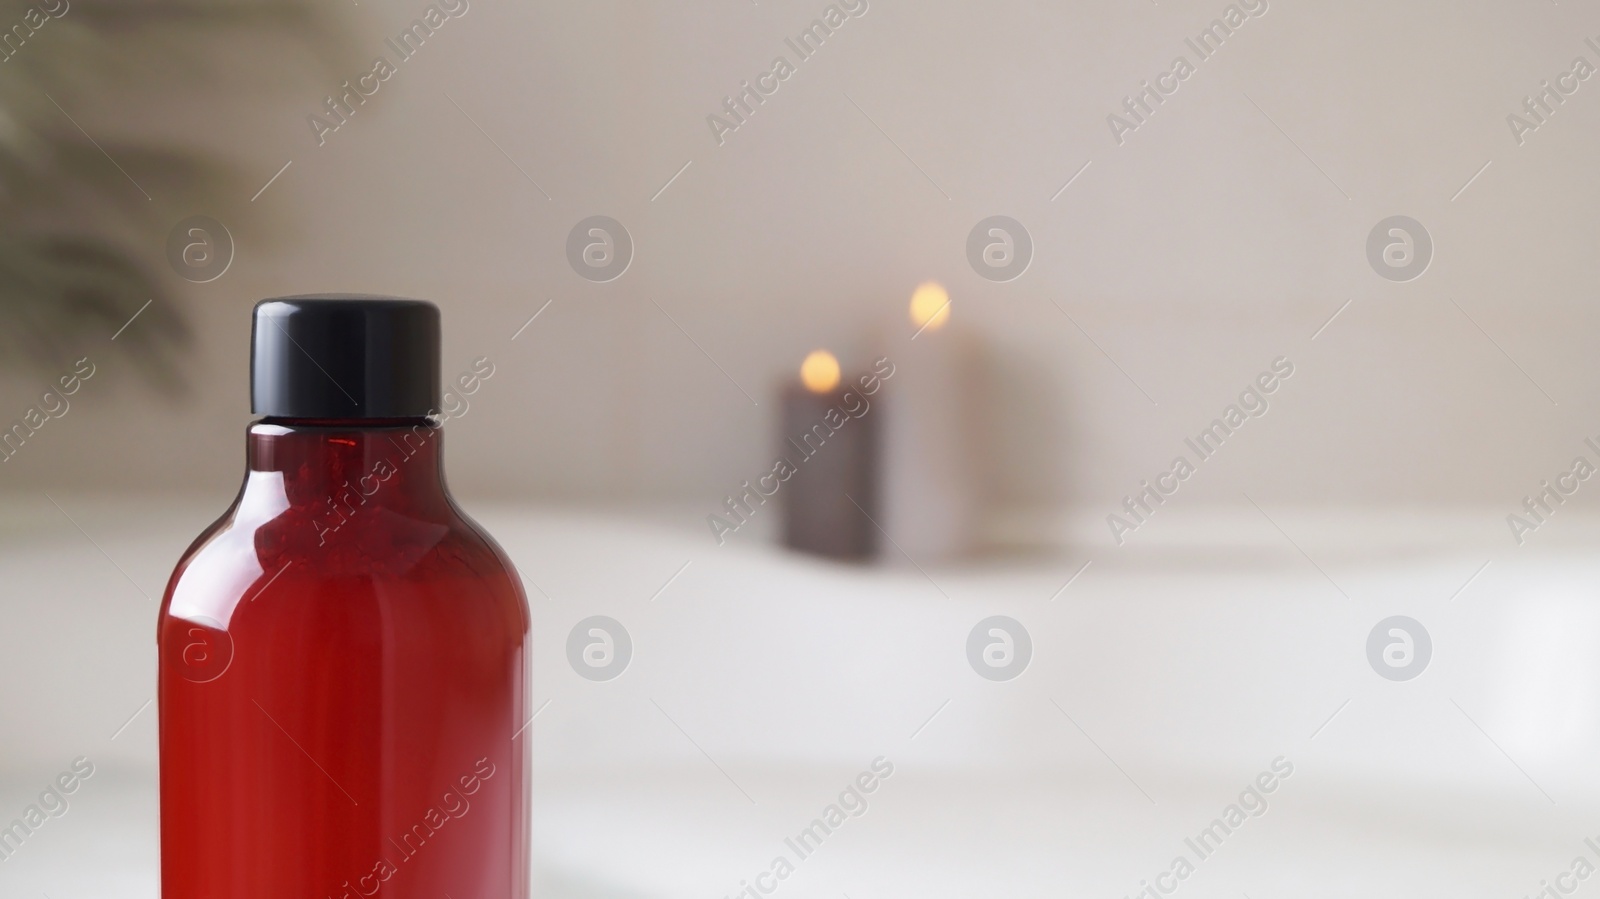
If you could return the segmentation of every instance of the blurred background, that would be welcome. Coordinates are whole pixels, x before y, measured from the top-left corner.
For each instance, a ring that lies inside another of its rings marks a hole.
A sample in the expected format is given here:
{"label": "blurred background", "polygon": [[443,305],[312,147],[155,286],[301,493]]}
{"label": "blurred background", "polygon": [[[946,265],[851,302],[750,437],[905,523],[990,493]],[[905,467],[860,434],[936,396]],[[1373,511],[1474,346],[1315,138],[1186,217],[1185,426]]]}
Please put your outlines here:
{"label": "blurred background", "polygon": [[[1082,3],[729,0],[695,3],[57,1],[0,4],[0,363],[0,528],[0,825],[80,756],[97,767],[71,808],[0,865],[4,896],[157,895],[153,620],[172,563],[237,492],[243,465],[250,307],[265,296],[349,291],[431,298],[444,310],[446,377],[489,363],[494,375],[448,401],[446,470],[459,501],[503,543],[524,577],[535,618],[534,878],[547,896],[733,896],[879,756],[895,774],[780,890],[794,896],[1138,895],[1187,854],[1186,896],[1533,895],[1585,858],[1600,867],[1599,669],[1594,467],[1600,467],[1597,265],[1600,14],[1591,5],[1155,0]],[[628,630],[634,655],[613,680],[593,681],[564,655],[568,631],[597,614]],[[1212,855],[1195,857],[1192,839],[1279,759],[1294,771]],[[803,472],[753,508],[748,491],[785,459]],[[814,461],[793,441],[840,406]],[[860,416],[844,390],[888,369]]]}

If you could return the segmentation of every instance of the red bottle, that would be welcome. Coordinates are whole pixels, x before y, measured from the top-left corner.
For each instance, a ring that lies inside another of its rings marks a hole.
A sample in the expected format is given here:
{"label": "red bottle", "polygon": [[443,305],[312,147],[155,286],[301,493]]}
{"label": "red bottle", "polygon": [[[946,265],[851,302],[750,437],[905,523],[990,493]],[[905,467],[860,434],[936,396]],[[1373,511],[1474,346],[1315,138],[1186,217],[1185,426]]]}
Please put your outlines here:
{"label": "red bottle", "polygon": [[297,297],[259,303],[254,314],[252,388],[254,412],[265,416],[247,429],[248,472],[234,505],[185,553],[169,582],[158,625],[162,875],[163,899],[443,899],[526,899],[528,867],[526,781],[528,608],[518,577],[503,551],[455,506],[443,482],[439,428],[439,312],[431,303],[391,299]]}

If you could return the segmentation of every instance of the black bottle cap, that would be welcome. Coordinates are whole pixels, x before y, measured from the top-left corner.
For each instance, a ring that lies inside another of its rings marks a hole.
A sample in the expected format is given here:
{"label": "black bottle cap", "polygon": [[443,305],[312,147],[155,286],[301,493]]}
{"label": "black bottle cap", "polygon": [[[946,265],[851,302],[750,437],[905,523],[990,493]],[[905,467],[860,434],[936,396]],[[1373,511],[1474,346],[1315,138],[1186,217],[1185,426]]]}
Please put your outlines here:
{"label": "black bottle cap", "polygon": [[440,314],[437,307],[426,301],[362,295],[328,294],[276,298],[261,301],[254,307],[251,356],[252,413],[269,417],[313,419],[357,419],[422,417],[437,414],[440,402]]}

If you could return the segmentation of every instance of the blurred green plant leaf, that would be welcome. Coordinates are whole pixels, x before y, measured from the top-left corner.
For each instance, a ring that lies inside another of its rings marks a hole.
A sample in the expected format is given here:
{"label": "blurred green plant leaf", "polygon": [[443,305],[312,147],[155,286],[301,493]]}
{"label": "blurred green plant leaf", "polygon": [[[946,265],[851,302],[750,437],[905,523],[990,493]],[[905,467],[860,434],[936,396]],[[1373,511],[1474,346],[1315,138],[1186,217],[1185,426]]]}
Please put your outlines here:
{"label": "blurred green plant leaf", "polygon": [[181,217],[249,190],[229,161],[190,147],[158,145],[116,134],[86,133],[72,112],[81,99],[160,103],[173,89],[240,75],[229,51],[264,41],[291,47],[330,67],[340,65],[349,45],[346,25],[326,0],[54,0],[35,3],[0,0],[0,367],[13,374],[46,375],[84,355],[97,340],[108,339],[138,312],[140,325],[121,334],[116,344],[160,390],[182,390],[178,354],[193,337],[174,278],[160,273],[165,233]]}

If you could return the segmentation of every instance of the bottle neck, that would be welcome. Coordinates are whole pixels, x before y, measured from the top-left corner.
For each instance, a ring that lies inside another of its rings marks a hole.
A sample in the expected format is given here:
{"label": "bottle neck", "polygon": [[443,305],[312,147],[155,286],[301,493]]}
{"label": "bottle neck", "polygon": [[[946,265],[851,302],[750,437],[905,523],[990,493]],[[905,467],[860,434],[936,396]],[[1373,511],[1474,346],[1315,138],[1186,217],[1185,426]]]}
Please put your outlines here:
{"label": "bottle neck", "polygon": [[265,512],[287,508],[311,516],[317,529],[340,526],[363,510],[383,508],[412,517],[436,520],[449,513],[449,500],[442,471],[442,430],[427,419],[322,420],[267,418],[249,425],[247,440],[247,478],[241,498],[241,507],[261,506]]}

